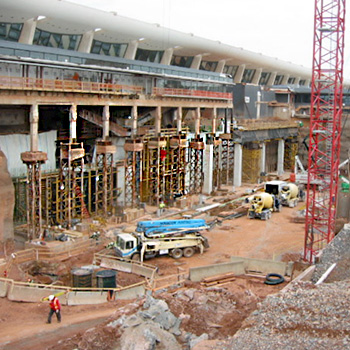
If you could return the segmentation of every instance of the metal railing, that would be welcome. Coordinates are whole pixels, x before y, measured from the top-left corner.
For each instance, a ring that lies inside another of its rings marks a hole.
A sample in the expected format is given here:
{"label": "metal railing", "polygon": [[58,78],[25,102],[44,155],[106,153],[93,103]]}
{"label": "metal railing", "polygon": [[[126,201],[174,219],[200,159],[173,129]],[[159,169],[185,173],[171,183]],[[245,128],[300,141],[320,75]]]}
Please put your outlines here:
{"label": "metal railing", "polygon": [[18,77],[0,76],[0,89],[28,90],[47,91],[53,91],[91,93],[115,94],[118,95],[139,94],[143,93],[143,87],[139,86],[125,85],[121,85],[109,83],[103,83],[86,81],[70,80],[46,79],[32,78]]}
{"label": "metal railing", "polygon": [[223,92],[207,91],[201,90],[185,89],[167,88],[159,88],[155,87],[157,88],[153,88],[153,95],[168,96],[181,97],[196,98],[217,99],[228,100],[232,100],[232,95],[231,93]]}

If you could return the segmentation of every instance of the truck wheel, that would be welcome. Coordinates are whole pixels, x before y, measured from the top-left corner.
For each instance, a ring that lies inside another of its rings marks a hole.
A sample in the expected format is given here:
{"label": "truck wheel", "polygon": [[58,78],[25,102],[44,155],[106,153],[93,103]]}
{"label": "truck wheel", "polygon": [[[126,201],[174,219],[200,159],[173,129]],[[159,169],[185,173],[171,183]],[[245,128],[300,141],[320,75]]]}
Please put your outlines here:
{"label": "truck wheel", "polygon": [[171,254],[173,258],[178,259],[182,257],[183,256],[183,252],[182,249],[178,248],[176,248],[172,250]]}
{"label": "truck wheel", "polygon": [[192,256],[194,253],[194,249],[191,247],[186,247],[185,249],[184,247],[183,253],[184,257],[188,258]]}
{"label": "truck wheel", "polygon": [[140,254],[136,253],[132,256],[131,260],[134,261],[140,261]]}

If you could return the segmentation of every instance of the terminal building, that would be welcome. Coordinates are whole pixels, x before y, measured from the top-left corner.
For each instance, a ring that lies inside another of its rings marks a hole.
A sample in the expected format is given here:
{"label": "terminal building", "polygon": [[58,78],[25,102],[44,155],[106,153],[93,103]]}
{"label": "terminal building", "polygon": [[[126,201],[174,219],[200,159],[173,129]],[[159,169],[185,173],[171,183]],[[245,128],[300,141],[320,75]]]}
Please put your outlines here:
{"label": "terminal building", "polygon": [[13,224],[27,224],[29,240],[40,237],[45,226],[60,225],[70,228],[77,222],[96,217],[125,219],[126,211],[148,205],[175,205],[187,196],[212,193],[226,186],[234,190],[244,183],[258,183],[266,173],[282,174],[294,170],[294,160],[299,148],[300,117],[308,121],[311,69],[218,42],[120,16],[116,13],[103,11],[59,0],[15,0],[2,0],[0,18],[0,130],[2,207],[7,209],[2,213],[0,238],[2,242],[13,238]]}

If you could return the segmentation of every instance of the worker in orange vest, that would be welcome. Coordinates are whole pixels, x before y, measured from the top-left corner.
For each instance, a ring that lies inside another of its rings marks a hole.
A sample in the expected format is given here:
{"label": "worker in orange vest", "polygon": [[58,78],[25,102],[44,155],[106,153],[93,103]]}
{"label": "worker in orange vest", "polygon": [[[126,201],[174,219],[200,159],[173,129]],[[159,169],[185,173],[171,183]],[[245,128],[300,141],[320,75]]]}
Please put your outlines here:
{"label": "worker in orange vest", "polygon": [[50,324],[52,316],[55,312],[58,322],[61,322],[61,312],[60,314],[61,306],[58,298],[53,295],[51,295],[49,296],[50,306],[50,310],[47,323]]}

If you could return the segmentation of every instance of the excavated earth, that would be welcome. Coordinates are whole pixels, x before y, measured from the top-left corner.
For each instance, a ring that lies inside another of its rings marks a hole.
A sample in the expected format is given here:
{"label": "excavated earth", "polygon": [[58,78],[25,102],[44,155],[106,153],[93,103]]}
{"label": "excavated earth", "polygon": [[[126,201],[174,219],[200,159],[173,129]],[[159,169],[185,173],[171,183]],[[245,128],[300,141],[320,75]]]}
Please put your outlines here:
{"label": "excavated earth", "polygon": [[[332,248],[338,253],[337,266],[327,281],[340,281],[315,286],[312,282],[296,284],[284,291],[287,282],[274,286],[265,285],[262,277],[236,276],[232,282],[210,287],[188,281],[184,284],[163,289],[139,299],[126,301],[118,300],[99,305],[86,306],[62,306],[63,323],[45,324],[49,306],[44,303],[14,303],[0,297],[0,349],[107,349],[139,350],[148,349],[193,349],[197,350],[224,349],[350,349],[348,299],[349,281],[343,281],[343,277],[348,278],[349,252],[346,242],[350,241],[349,232],[342,230],[324,252],[323,259],[315,273],[315,279],[324,272],[334,260],[334,252],[328,255],[326,250],[340,240],[342,248]],[[183,258],[176,260],[166,257],[152,259],[147,262],[158,267],[161,277],[181,271],[187,272],[190,267],[228,262],[232,255],[284,261],[295,261],[302,271],[305,267],[300,263],[304,234],[304,225],[293,221],[297,209],[303,206],[302,202],[298,208],[283,208],[282,213],[275,213],[269,221],[249,220],[246,216],[225,221],[204,234],[209,239],[210,249],[202,255],[198,254],[189,259]],[[93,250],[59,265],[63,276],[71,269],[92,262]],[[29,264],[13,268],[11,278],[26,280],[28,272],[39,268]],[[52,278],[52,271],[57,271],[58,267],[40,266],[42,273],[35,276],[36,281],[46,278]],[[118,285],[134,284],[138,278],[129,274],[118,273]]]}

